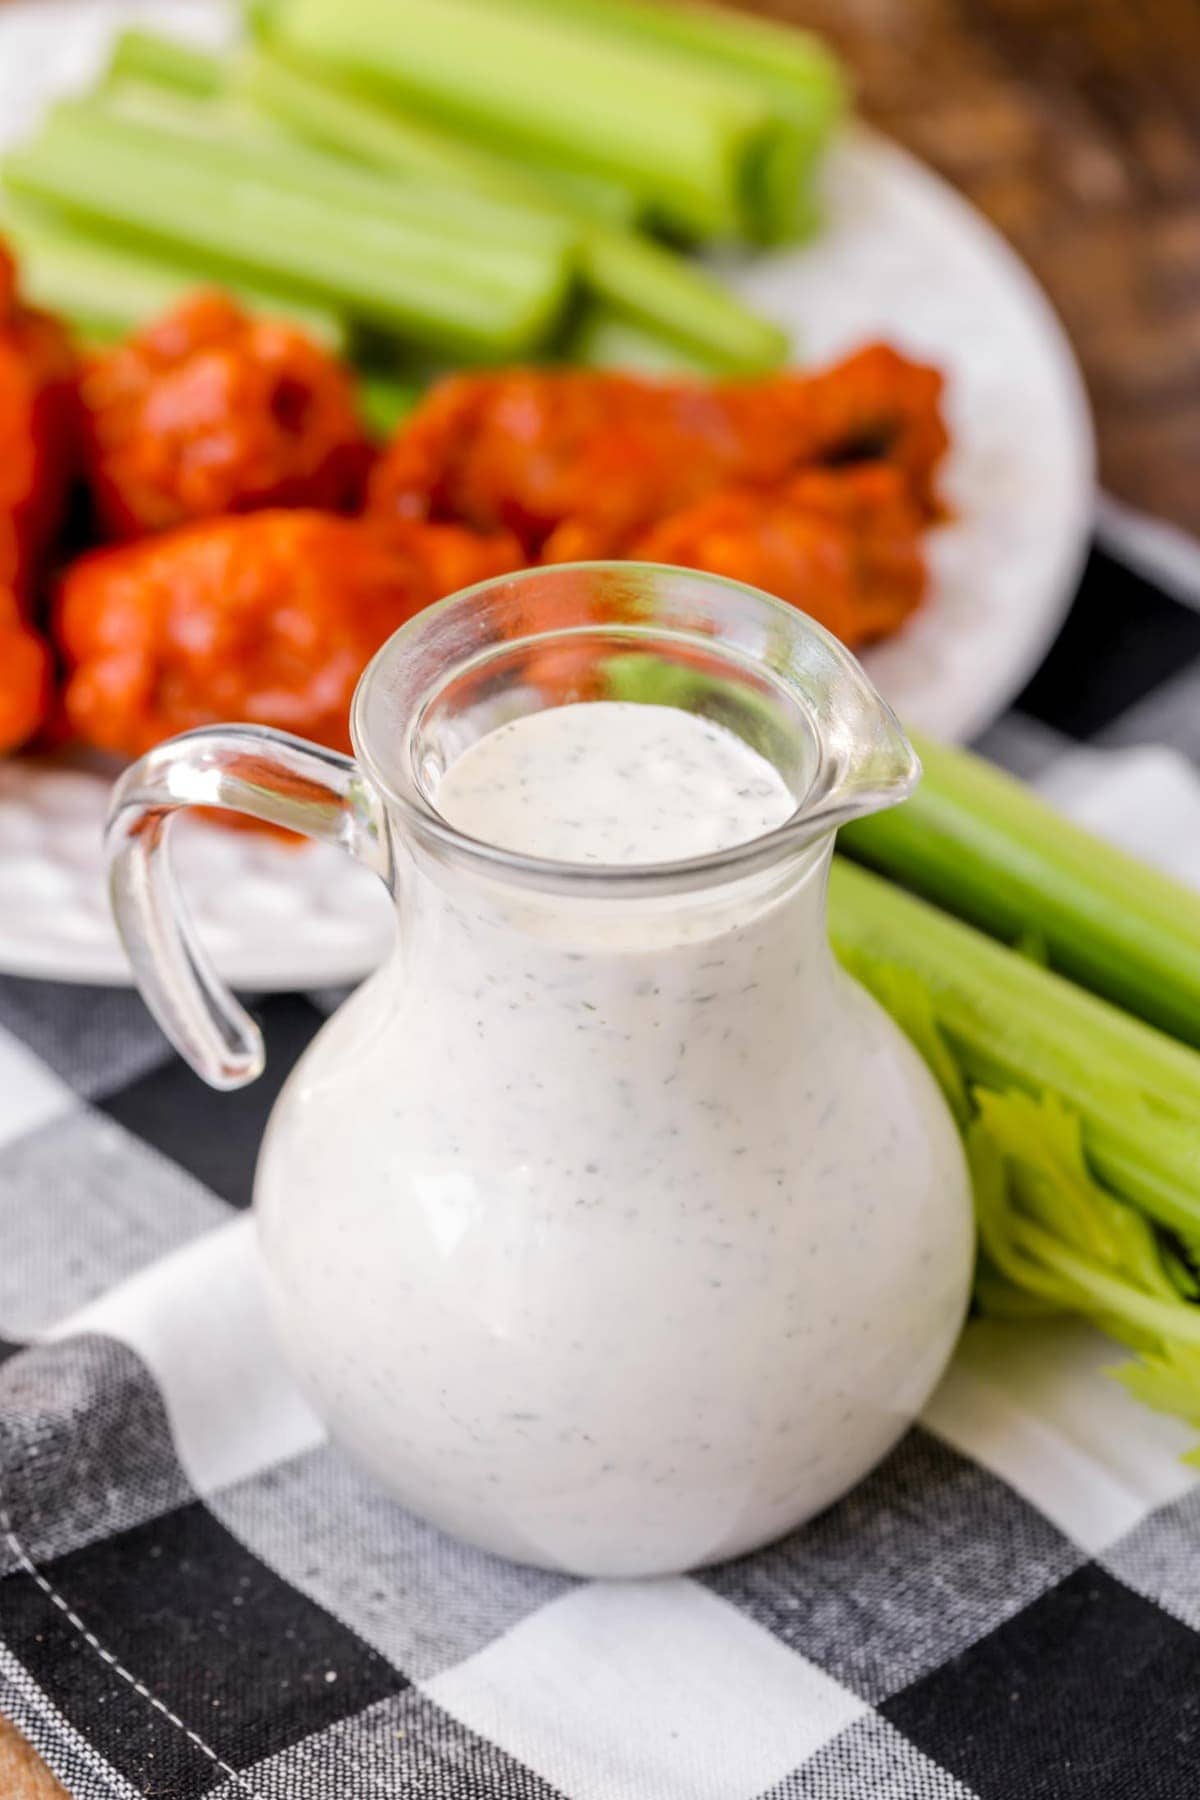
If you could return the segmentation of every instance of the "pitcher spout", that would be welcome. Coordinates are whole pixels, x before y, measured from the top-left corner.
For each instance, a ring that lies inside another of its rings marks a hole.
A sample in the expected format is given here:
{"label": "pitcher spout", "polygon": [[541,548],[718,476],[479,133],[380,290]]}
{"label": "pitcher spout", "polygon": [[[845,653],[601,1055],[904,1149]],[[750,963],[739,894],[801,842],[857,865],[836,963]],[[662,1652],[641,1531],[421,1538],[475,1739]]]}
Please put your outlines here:
{"label": "pitcher spout", "polygon": [[804,836],[819,834],[892,806],[907,798],[920,780],[922,769],[919,757],[894,712],[875,689],[856,660],[835,641],[829,647],[829,663],[819,684],[807,683],[818,754],[811,784],[794,822]]}
{"label": "pitcher spout", "polygon": [[[815,620],[765,593],[710,575],[658,564],[555,564],[492,580],[420,613],[382,649],[360,683],[351,728],[360,765],[389,808],[397,840],[422,845],[440,859],[525,886],[612,896],[673,892],[765,868],[848,822],[904,799],[920,775],[918,758],[896,718],[853,656]],[[483,734],[528,712],[596,700],[675,707],[703,717],[741,738],[774,766],[795,800],[787,822],[745,844],[686,860],[630,866],[573,865],[505,851],[448,825],[437,807],[437,789],[445,771]]]}

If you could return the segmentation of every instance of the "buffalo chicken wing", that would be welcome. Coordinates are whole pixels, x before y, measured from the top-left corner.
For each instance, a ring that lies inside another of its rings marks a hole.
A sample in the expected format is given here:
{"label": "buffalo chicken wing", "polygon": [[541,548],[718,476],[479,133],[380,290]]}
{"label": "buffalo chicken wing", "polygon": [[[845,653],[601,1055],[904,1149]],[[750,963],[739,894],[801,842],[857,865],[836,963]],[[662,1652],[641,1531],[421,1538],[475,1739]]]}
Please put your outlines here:
{"label": "buffalo chicken wing", "polygon": [[364,523],[305,510],[279,510],[201,523],[137,543],[100,550],[74,563],[63,581],[55,624],[66,667],[65,708],[69,724],[83,741],[116,753],[138,755],[165,736],[204,724],[241,719],[301,733],[336,748],[349,749],[348,709],[357,678],[376,649],[408,617],[450,589],[518,565],[520,548],[503,533],[481,538],[454,526],[398,525],[382,532]]}
{"label": "buffalo chicken wing", "polygon": [[49,646],[27,622],[16,596],[11,589],[0,588],[0,754],[20,748],[43,726],[49,714],[52,696],[52,656]]}
{"label": "buffalo chicken wing", "polygon": [[852,648],[897,629],[919,604],[924,591],[925,567],[921,546],[922,517],[898,470],[891,464],[864,464],[846,469],[809,469],[778,488],[726,488],[664,519],[635,542],[631,553],[641,559],[705,570],[758,587],[806,611]]}
{"label": "buffalo chicken wing", "polygon": [[23,305],[18,298],[16,268],[7,251],[0,244],[0,587],[21,600],[24,612],[30,611],[41,566],[59,527],[75,465],[77,414],[76,367],[69,340],[55,319]]}
{"label": "buffalo chicken wing", "polygon": [[130,538],[217,515],[280,507],[350,510],[361,500],[369,453],[349,371],[292,325],[249,315],[221,292],[201,292],[91,363],[81,382],[85,456],[100,525],[109,538]]}
{"label": "buffalo chicken wing", "polygon": [[779,492],[802,469],[883,463],[893,469],[918,521],[936,516],[935,475],[947,441],[940,411],[941,377],[880,344],[817,374],[792,372],[748,382],[653,381],[628,375],[567,370],[520,370],[454,377],[439,385],[400,432],[371,475],[368,507],[375,517],[452,520],[482,530],[508,528],[519,538],[529,559],[550,562],[636,554],[639,542],[652,528],[725,488]]}

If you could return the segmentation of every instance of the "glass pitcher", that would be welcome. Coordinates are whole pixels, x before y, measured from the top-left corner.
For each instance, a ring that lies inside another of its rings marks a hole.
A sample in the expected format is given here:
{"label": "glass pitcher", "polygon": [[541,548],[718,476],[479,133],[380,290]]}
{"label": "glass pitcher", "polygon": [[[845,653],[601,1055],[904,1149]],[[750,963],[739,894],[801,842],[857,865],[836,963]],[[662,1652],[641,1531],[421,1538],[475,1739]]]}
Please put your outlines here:
{"label": "glass pitcher", "polygon": [[[919,774],[912,748],[853,658],[810,619],[762,594],[714,577],[656,566],[597,564],[544,568],[486,583],[420,613],[383,647],[361,679],[353,707],[354,760],[263,728],[218,726],[166,742],[125,773],[114,798],[108,844],[114,912],[146,1001],[184,1056],[214,1086],[237,1087],[262,1068],[258,1030],[214,974],[181,909],[164,852],[171,815],[187,805],[221,806],[346,847],[389,884],[400,918],[394,953],[322,1029],[284,1087],[269,1122],[256,1177],[257,1226],[272,1313],[296,1377],[331,1431],[400,1501],[449,1531],[514,1559],[587,1576],[673,1572],[743,1552],[789,1530],[847,1489],[890,1447],[926,1399],[949,1354],[965,1311],[973,1248],[967,1177],[957,1133],[931,1077],[891,1020],[834,964],[825,931],[825,882],[837,824],[903,798]],[[484,732],[545,706],[610,698],[683,706],[733,730],[776,766],[796,799],[789,821],[754,841],[684,862],[620,867],[547,861],[464,836],[437,812],[439,777]]]}

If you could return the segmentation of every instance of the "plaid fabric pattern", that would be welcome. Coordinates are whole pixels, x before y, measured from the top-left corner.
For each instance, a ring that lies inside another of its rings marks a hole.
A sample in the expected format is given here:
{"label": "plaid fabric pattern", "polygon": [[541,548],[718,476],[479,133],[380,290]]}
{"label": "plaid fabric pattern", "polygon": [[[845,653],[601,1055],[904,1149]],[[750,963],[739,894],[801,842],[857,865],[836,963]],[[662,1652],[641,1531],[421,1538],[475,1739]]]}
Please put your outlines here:
{"label": "plaid fabric pattern", "polygon": [[[173,1057],[135,995],[5,979],[0,995],[0,1702],[79,1800],[209,1796],[223,1800],[957,1800],[1191,1800],[1200,1787],[1200,1488],[1179,1458],[1187,1433],[1141,1410],[1102,1374],[1113,1348],[1071,1323],[1017,1331],[976,1321],[923,1421],[865,1483],[812,1524],[770,1549],[690,1578],[641,1583],[583,1583],[508,1565],[449,1540],[391,1503],[330,1447],[279,1363],[262,1315],[247,1207],[257,1142],[278,1086],[332,1003],[328,996],[269,998],[259,1009],[269,1044],[268,1078],[235,1097],[211,1094]],[[1200,617],[1175,566],[1151,581],[1099,546],[1062,640],[1014,712],[989,735],[984,748],[1054,789],[1098,745],[1163,744],[1200,755]]]}

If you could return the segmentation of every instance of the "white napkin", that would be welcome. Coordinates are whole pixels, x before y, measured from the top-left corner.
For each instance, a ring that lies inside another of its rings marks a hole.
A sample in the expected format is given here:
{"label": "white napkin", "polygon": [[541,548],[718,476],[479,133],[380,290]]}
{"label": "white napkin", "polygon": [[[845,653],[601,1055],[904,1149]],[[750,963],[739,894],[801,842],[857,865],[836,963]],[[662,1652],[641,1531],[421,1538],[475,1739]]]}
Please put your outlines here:
{"label": "white napkin", "polygon": [[1200,889],[1200,775],[1187,758],[1167,747],[1149,745],[1118,749],[1079,748],[1068,751],[1037,776],[1035,784],[1044,797],[1076,822],[1188,885]]}

